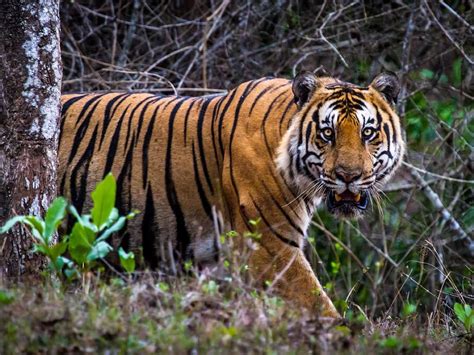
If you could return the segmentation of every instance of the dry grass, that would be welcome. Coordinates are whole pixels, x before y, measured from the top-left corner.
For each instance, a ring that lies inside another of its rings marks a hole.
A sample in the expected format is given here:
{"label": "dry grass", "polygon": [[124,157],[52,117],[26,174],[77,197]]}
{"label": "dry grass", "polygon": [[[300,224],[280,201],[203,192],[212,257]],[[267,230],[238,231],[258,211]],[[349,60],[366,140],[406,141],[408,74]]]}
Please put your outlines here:
{"label": "dry grass", "polygon": [[468,353],[472,346],[468,339],[460,336],[461,332],[452,322],[448,327],[416,314],[403,319],[390,319],[370,321],[360,318],[344,325],[324,319],[317,319],[303,310],[295,309],[278,298],[265,292],[250,291],[236,286],[232,281],[215,281],[207,275],[162,281],[148,273],[133,282],[124,282],[120,279],[112,279],[108,284],[93,276],[87,292],[83,286],[70,287],[63,291],[50,286],[38,285],[18,285],[10,291],[13,298],[12,303],[0,305],[0,347],[5,354],[30,353],[80,353],[89,352],[152,353],[159,352],[182,353],[192,352],[215,353],[298,353],[302,352],[335,353],[390,353],[395,352],[455,354]]}

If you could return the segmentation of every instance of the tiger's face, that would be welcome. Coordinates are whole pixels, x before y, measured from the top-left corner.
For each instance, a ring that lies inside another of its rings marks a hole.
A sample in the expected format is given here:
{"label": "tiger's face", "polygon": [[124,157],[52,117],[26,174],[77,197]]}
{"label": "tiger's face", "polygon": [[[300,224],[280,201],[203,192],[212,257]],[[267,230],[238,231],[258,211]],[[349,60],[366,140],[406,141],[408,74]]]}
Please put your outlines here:
{"label": "tiger's face", "polygon": [[293,90],[299,110],[292,125],[286,135],[277,160],[280,169],[297,188],[302,197],[311,199],[322,198],[330,212],[340,217],[355,218],[362,216],[373,198],[377,199],[382,183],[386,181],[399,165],[404,153],[404,145],[399,118],[392,108],[399,90],[398,80],[394,74],[386,73],[377,76],[368,87],[360,87],[330,78],[317,78],[311,73],[304,73],[297,76],[293,83]]}

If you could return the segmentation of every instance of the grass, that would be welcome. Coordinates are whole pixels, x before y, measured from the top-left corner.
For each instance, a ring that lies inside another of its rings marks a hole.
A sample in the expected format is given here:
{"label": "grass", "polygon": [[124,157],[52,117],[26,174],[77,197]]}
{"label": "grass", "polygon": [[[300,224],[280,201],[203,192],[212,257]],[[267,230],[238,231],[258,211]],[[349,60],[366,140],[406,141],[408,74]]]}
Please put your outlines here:
{"label": "grass", "polygon": [[382,318],[368,320],[361,316],[350,322],[335,322],[328,319],[318,319],[304,310],[295,308],[281,299],[264,291],[258,291],[230,278],[215,279],[207,272],[168,280],[145,272],[133,280],[118,278],[106,280],[98,275],[89,274],[79,283],[65,288],[42,282],[17,284],[8,289],[4,287],[0,293],[0,348],[4,354],[29,353],[81,353],[85,352],[148,353],[164,352],[177,353],[197,352],[224,353],[232,352],[299,353],[311,351],[327,353],[396,353],[400,352],[453,354],[468,353],[472,348],[472,337],[464,335],[456,323],[424,318],[415,312],[401,319]]}

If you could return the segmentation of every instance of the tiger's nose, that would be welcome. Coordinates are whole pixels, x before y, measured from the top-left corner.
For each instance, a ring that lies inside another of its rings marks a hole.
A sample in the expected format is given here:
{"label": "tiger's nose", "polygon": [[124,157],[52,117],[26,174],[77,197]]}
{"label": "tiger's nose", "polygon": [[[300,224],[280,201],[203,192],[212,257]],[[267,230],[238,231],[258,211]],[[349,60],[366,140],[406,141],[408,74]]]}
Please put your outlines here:
{"label": "tiger's nose", "polygon": [[348,184],[358,179],[362,176],[362,171],[363,170],[359,169],[350,168],[340,166],[336,167],[335,172],[336,178],[337,178]]}

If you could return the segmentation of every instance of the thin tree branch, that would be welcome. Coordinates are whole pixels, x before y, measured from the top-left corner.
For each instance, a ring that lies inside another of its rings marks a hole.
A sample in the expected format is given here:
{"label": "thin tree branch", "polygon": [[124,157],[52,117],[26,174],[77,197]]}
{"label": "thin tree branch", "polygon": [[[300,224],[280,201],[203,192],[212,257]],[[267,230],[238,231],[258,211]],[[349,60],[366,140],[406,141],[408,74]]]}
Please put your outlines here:
{"label": "thin tree branch", "polygon": [[446,222],[449,226],[458,236],[449,241],[464,240],[471,254],[474,255],[474,242],[463,229],[459,223],[452,215],[449,211],[443,204],[439,196],[428,184],[418,172],[418,171],[414,169],[409,167],[409,171],[411,175],[418,183],[421,190],[432,204],[436,210]]}

